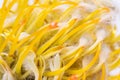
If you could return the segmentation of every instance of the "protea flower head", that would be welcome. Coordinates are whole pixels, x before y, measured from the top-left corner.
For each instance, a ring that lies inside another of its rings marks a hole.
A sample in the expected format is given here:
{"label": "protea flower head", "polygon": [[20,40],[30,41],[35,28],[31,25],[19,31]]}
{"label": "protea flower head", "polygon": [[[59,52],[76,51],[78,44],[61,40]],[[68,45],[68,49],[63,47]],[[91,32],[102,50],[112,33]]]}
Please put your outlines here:
{"label": "protea flower head", "polygon": [[99,80],[97,79],[104,80],[120,80],[120,37],[119,33],[120,27],[120,0],[0,0],[0,80]]}

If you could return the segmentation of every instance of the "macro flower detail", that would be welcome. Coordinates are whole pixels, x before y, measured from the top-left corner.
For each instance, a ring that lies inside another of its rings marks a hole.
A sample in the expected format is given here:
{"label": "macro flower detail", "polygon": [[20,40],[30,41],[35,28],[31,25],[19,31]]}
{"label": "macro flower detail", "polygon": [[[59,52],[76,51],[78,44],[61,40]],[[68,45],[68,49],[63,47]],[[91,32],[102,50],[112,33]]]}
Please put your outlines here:
{"label": "macro flower detail", "polygon": [[120,80],[120,23],[120,0],[0,0],[0,80]]}

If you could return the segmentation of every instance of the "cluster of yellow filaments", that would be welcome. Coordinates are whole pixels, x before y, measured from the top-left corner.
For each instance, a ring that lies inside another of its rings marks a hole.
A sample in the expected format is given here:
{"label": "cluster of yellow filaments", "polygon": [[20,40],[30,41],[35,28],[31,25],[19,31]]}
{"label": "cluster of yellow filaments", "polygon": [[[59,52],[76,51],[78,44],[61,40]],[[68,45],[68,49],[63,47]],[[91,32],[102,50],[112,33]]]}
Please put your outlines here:
{"label": "cluster of yellow filaments", "polygon": [[120,36],[116,36],[116,28],[109,23],[102,21],[104,14],[109,14],[111,8],[97,6],[98,4],[97,0],[91,0],[97,7],[93,10],[89,10],[89,7],[87,8],[81,4],[79,4],[83,2],[80,0],[34,0],[33,4],[28,4],[28,0],[4,0],[4,1],[0,10],[0,67],[0,80],[120,80],[120,75],[110,75],[109,73],[120,66],[120,56],[119,58],[120,49],[119,44]]}

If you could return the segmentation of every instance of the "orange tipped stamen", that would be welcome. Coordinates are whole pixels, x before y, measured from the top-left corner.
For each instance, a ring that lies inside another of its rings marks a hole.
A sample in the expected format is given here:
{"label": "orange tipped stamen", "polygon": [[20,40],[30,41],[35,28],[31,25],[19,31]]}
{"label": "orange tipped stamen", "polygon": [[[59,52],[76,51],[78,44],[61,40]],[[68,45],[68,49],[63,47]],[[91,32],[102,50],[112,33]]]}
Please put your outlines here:
{"label": "orange tipped stamen", "polygon": [[76,75],[72,75],[69,80],[78,80],[78,76]]}
{"label": "orange tipped stamen", "polygon": [[53,28],[57,28],[58,27],[58,23],[56,22],[52,22],[50,25],[51,30]]}

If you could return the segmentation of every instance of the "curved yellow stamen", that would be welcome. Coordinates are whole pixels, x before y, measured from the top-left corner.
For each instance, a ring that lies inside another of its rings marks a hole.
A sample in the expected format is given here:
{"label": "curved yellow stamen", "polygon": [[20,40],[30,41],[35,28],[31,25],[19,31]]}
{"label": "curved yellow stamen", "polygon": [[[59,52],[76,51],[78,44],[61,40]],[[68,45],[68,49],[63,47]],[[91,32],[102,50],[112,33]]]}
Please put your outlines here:
{"label": "curved yellow stamen", "polygon": [[106,78],[106,73],[105,69],[106,71],[105,66],[103,63],[102,67],[101,78],[100,80],[105,80]]}
{"label": "curved yellow stamen", "polygon": [[[69,68],[79,57],[80,53],[81,54],[83,50],[83,48],[80,48],[78,52],[76,52],[76,54],[72,60],[70,62],[60,69],[52,72],[45,72],[44,75],[47,76],[52,76],[57,75],[63,72]],[[74,52],[73,51],[73,53],[74,53]]]}
{"label": "curved yellow stamen", "polygon": [[37,54],[37,55],[41,54],[54,42],[64,34],[66,30],[70,28],[76,21],[76,19],[72,19],[74,20],[69,21],[68,25],[64,27],[63,26],[63,30],[62,28],[56,35],[55,33],[55,36],[48,41],[41,47],[38,49]]}
{"label": "curved yellow stamen", "polygon": [[73,74],[81,74],[88,70],[89,69],[94,65],[97,60],[100,53],[101,45],[99,43],[97,51],[94,57],[90,63],[85,67],[79,70],[70,70],[66,73]]}

